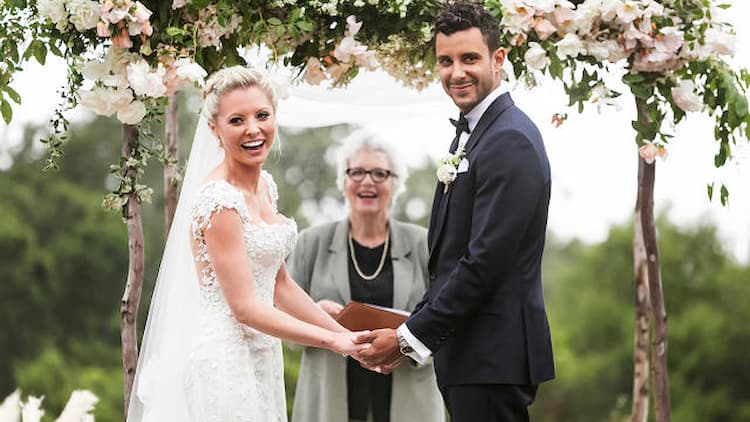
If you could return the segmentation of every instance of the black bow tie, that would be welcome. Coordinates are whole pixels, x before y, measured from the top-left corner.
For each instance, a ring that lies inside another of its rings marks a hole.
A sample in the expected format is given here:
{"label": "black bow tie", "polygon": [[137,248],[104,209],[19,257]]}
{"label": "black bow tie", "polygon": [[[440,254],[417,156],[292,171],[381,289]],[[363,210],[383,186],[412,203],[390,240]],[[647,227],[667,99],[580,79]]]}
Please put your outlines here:
{"label": "black bow tie", "polygon": [[456,137],[460,136],[462,132],[470,133],[468,125],[468,121],[463,113],[461,113],[458,120],[455,120],[451,118],[449,120],[452,125],[456,128]]}

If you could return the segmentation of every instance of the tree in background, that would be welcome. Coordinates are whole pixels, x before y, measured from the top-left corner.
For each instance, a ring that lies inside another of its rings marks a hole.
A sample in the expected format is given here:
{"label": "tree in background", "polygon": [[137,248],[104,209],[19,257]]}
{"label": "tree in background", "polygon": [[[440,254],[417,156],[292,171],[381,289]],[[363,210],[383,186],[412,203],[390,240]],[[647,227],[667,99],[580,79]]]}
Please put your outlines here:
{"label": "tree in background", "polygon": [[[38,173],[44,152],[32,149],[35,127],[27,130],[26,147],[14,152],[13,167],[0,173],[0,299],[0,330],[1,398],[18,386],[28,394],[45,395],[45,408],[57,415],[72,389],[88,388],[101,398],[95,410],[97,421],[121,421],[123,408],[117,310],[106,304],[120,295],[120,274],[127,265],[123,225],[103,214],[98,207],[109,180],[101,172],[119,152],[115,144],[102,142],[101,135],[116,126],[109,119],[99,118],[73,125],[66,155],[60,173]],[[546,391],[532,409],[535,421],[550,422],[622,420],[629,410],[632,290],[621,278],[631,266],[630,226],[614,227],[608,239],[600,244],[562,243],[551,238],[545,253],[545,294],[549,307],[559,378],[543,387]],[[678,228],[663,220],[658,222],[664,271],[675,275],[666,282],[672,327],[670,364],[676,421],[747,421],[750,413],[744,399],[750,375],[744,354],[750,346],[750,335],[741,322],[749,318],[750,268],[731,261],[712,227]],[[268,160],[268,168],[279,182],[281,211],[294,217],[303,228],[311,217],[321,218],[317,212],[306,214],[304,209],[325,210],[330,202],[342,207],[343,199],[334,186],[334,169],[324,157],[334,154],[336,141],[346,136],[350,128],[334,127],[300,131],[282,130],[282,153]],[[148,300],[159,263],[163,239],[162,194],[157,187],[152,204],[144,207],[148,247],[144,295]],[[429,163],[412,169],[406,193],[399,198],[394,216],[426,224],[426,216],[415,219],[406,210],[413,201],[429,204],[434,190],[434,166]],[[298,371],[299,351],[289,347],[285,348],[285,378],[290,410]],[[189,107],[181,104],[184,140],[186,146],[194,125]],[[106,235],[98,238],[83,235],[88,244],[70,247],[88,228],[87,220]],[[161,175],[156,169],[145,175],[146,182],[159,186]],[[299,162],[304,177],[287,177],[285,173]],[[304,192],[310,187],[301,180],[308,180],[321,190],[312,195]],[[310,161],[295,158],[301,147]],[[302,206],[304,195],[311,204]],[[91,266],[86,257],[98,261]]]}
{"label": "tree in background", "polygon": [[[629,285],[622,282],[622,275],[632,267],[632,226],[619,226],[611,229],[607,240],[599,244],[588,246],[575,241],[567,244],[551,242],[545,255],[545,294],[548,304],[559,378],[545,387],[545,393],[532,409],[538,421],[622,421],[628,419],[631,403],[631,347],[633,291]],[[750,405],[745,398],[750,387],[750,368],[744,355],[750,344],[750,333],[740,323],[750,317],[750,309],[746,305],[750,297],[750,266],[737,264],[723,247],[714,227],[709,225],[690,228],[679,228],[661,218],[658,222],[664,271],[671,275],[664,285],[671,293],[666,302],[670,309],[671,343],[670,365],[674,419],[683,422],[722,421],[746,421],[750,414]]]}

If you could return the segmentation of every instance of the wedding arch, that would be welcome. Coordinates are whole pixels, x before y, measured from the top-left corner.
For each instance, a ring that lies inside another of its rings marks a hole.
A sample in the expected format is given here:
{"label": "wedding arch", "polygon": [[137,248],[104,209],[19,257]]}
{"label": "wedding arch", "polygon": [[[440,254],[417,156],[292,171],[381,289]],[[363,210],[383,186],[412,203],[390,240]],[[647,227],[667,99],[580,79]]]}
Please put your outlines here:
{"label": "wedding arch", "polygon": [[[207,74],[227,65],[243,64],[242,49],[261,46],[268,51],[268,66],[283,65],[293,69],[297,80],[316,85],[326,79],[334,86],[344,86],[363,69],[381,68],[406,85],[420,90],[436,79],[430,27],[442,0],[282,0],[260,1],[212,0],[98,0],[6,0],[0,4],[0,113],[7,123],[13,118],[13,103],[20,104],[21,96],[12,88],[13,76],[31,57],[43,65],[49,53],[64,58],[69,72],[60,105],[50,120],[51,134],[41,141],[49,148],[46,168],[54,169],[63,149],[67,124],[65,112],[80,105],[106,116],[113,116],[122,123],[122,158],[110,168],[121,183],[104,199],[104,207],[121,211],[128,230],[129,268],[120,310],[126,410],[137,359],[136,317],[143,279],[143,237],[139,204],[150,199],[151,189],[140,182],[145,166],[154,156],[164,165],[167,227],[177,199],[176,104],[173,93],[181,87],[201,83]],[[715,117],[716,168],[729,162],[737,142],[747,141],[750,118],[746,94],[750,80],[747,70],[732,69],[726,60],[735,52],[732,27],[718,19],[714,0],[484,0],[484,4],[501,19],[502,44],[509,48],[508,58],[516,78],[532,86],[545,74],[562,83],[571,105],[581,112],[587,102],[605,102],[619,95],[608,83],[614,76],[627,86],[635,98],[637,114],[632,123],[639,151],[638,193],[635,211],[634,258],[636,297],[634,372],[632,421],[647,421],[650,385],[653,385],[656,421],[671,420],[667,370],[667,327],[653,209],[655,158],[664,155],[672,138],[672,128],[691,112],[705,112]],[[726,203],[729,193],[727,187],[708,185],[708,197]],[[164,140],[150,131],[151,123],[165,118]],[[561,113],[552,117],[559,124],[568,117]]]}

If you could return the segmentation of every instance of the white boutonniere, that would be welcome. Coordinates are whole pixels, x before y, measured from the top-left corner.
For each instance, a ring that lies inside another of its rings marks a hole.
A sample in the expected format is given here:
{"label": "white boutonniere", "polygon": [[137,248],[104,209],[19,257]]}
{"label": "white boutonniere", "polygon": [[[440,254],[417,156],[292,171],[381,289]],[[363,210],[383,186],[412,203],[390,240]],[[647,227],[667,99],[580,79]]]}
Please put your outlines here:
{"label": "white boutonniere", "polygon": [[439,161],[436,173],[438,180],[445,185],[444,188],[444,193],[446,193],[451,183],[456,179],[458,172],[458,166],[465,154],[463,147],[459,147],[455,153],[448,155]]}

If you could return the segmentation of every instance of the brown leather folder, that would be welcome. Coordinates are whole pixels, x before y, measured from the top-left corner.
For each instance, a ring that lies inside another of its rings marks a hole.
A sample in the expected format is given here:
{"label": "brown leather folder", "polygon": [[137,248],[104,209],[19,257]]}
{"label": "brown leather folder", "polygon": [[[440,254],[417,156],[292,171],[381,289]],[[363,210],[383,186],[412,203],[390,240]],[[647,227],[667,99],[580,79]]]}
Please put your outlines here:
{"label": "brown leather folder", "polygon": [[350,330],[354,331],[371,330],[383,328],[396,328],[404,322],[408,316],[408,312],[353,301],[347,304],[337,316],[336,319],[341,325]]}

